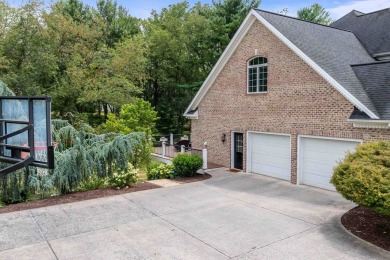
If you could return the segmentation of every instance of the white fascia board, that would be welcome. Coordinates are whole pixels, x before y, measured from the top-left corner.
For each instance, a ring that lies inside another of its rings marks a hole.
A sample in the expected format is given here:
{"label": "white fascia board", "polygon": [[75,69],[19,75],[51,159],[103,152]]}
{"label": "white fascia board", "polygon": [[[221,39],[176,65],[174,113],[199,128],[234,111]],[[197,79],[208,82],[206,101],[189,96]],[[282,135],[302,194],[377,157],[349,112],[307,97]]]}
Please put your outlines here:
{"label": "white fascia board", "polygon": [[250,12],[245,19],[224,51],[220,57],[218,61],[200,88],[190,104],[185,111],[184,116],[188,117],[187,113],[192,110],[197,108],[197,107],[219,74],[246,34],[249,29],[256,20],[252,13]]}
{"label": "white fascia board", "polygon": [[386,129],[390,128],[390,120],[365,120],[351,119],[346,120],[353,123],[353,127],[360,128],[377,128]]}
{"label": "white fascia board", "polygon": [[188,107],[184,114],[185,117],[189,111],[197,107],[221,71],[245,35],[256,19],[253,19],[253,16],[276,36],[320,75],[330,84],[334,87],[349,101],[360,110],[364,112],[373,119],[379,119],[379,117],[369,109],[355,97],[350,93],[310,58],[273,26],[254,10],[251,10],[223,53],[211,72]]}
{"label": "white fascia board", "polygon": [[285,44],[296,54],[301,58],[330,84],[344,96],[348,100],[359,109],[367,114],[371,118],[375,119],[379,119],[379,117],[369,109],[355,97],[349,92],[339,83],[326,72],[317,64],[288,39],[280,32],[260,15],[260,14],[253,10],[250,12],[267,28]]}

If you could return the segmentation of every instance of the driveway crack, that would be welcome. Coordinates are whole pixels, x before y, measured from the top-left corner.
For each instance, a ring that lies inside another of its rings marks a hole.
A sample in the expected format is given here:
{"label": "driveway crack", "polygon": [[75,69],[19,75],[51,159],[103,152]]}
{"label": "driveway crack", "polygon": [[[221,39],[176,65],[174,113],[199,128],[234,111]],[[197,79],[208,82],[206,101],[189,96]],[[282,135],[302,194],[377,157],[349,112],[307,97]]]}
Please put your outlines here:
{"label": "driveway crack", "polygon": [[209,247],[223,255],[229,259],[233,258],[232,257],[223,252],[216,248],[199,238],[190,233],[167,220],[153,212],[148,209],[144,207],[138,203],[122,195],[120,196],[122,196],[129,201],[135,204],[144,210],[148,212],[154,216],[158,218],[171,225],[177,229],[181,231],[195,239]]}
{"label": "driveway crack", "polygon": [[305,233],[318,228],[323,225],[318,225],[320,226],[315,226],[313,227],[302,231],[289,236],[283,238],[276,241],[274,241],[265,245],[260,246],[253,249],[243,254],[238,255],[234,257],[233,258],[233,259],[241,256],[245,256],[250,253],[257,250],[264,248],[269,246],[280,242],[294,237],[301,234]]}
{"label": "driveway crack", "polygon": [[232,199],[240,202],[243,203],[258,207],[271,212],[279,214],[285,216],[301,221],[318,227],[319,226],[320,226],[326,223],[324,223],[318,224],[307,221],[290,215],[274,210],[264,207],[261,206],[257,204],[240,199],[233,196],[230,196],[226,194],[222,193],[212,189],[208,189],[218,194]]}
{"label": "driveway crack", "polygon": [[30,209],[29,212],[34,221],[38,227],[39,230],[41,235],[45,240],[48,245],[54,256],[57,260],[59,259],[52,247],[49,241],[43,231],[41,227],[37,221],[34,215],[31,211]]}

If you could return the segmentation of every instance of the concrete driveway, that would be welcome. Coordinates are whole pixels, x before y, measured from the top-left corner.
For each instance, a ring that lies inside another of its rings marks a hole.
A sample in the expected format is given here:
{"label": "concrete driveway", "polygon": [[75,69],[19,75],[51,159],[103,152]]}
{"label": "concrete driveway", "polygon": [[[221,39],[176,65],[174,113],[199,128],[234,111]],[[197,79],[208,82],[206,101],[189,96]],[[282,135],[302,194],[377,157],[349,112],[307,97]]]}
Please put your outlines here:
{"label": "concrete driveway", "polygon": [[0,215],[0,259],[227,259],[231,258],[244,259],[390,259],[390,254],[362,242],[344,231],[339,225],[340,216],[354,206],[336,193],[309,187],[292,185],[286,182],[258,175],[238,173],[230,173],[223,170],[213,170],[211,179],[201,182],[145,191],[117,196]]}

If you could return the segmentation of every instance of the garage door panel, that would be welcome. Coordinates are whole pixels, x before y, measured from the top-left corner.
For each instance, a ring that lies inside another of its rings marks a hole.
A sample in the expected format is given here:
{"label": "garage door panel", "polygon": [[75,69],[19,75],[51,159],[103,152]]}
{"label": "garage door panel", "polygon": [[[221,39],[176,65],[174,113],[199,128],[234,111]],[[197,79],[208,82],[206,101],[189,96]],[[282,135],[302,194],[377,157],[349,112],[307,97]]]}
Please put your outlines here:
{"label": "garage door panel", "polygon": [[[342,158],[346,155],[346,151],[341,152],[337,152],[330,150],[328,152],[318,151],[314,150],[308,150],[310,151],[315,151],[315,153],[309,153],[305,154],[305,159],[307,159],[309,161],[319,161],[328,162],[331,160],[337,161],[337,158]],[[306,152],[308,149],[305,146]]]}
{"label": "garage door panel", "polygon": [[354,140],[349,141],[328,139],[312,138],[302,137],[300,144],[300,159],[299,157],[300,164],[299,169],[301,181],[302,183],[331,190],[335,190],[334,186],[330,182],[333,172],[334,167],[343,159],[348,151],[354,151],[355,147],[360,143]]}
{"label": "garage door panel", "polygon": [[251,150],[250,160],[251,168],[250,166],[252,172],[283,179],[290,180],[291,172],[290,138],[289,136],[279,135],[266,134],[254,133],[250,133],[249,141],[251,142],[250,146]]}
{"label": "garage door panel", "polygon": [[331,190],[335,190],[336,189],[332,186],[333,187],[329,187],[329,176],[321,176],[308,174],[305,179],[305,184],[322,188]]}
{"label": "garage door panel", "polygon": [[[285,151],[285,147],[272,147],[271,150],[267,150],[266,148],[253,147],[252,152],[254,155],[259,154],[262,156],[266,156],[281,157],[286,157],[284,158],[290,157],[290,153],[289,151]],[[269,147],[270,146],[266,147],[269,148]]]}
{"label": "garage door panel", "polygon": [[270,163],[278,165],[285,165],[289,163],[291,163],[291,161],[289,157],[284,157],[286,156],[280,157],[276,156],[267,154],[253,154],[252,161],[255,162],[259,162],[261,161],[266,164],[270,164]]}
{"label": "garage door panel", "polygon": [[[284,172],[289,171],[289,168],[283,168],[275,166],[263,165],[258,165],[258,167],[254,167],[254,168],[253,172],[265,175],[282,179],[289,180],[289,176],[288,178],[284,173]],[[280,171],[283,170],[285,171]]]}
{"label": "garage door panel", "polygon": [[314,162],[312,163],[305,163],[303,166],[303,171],[306,173],[316,172],[317,173],[323,175],[331,176],[332,174],[333,168],[334,167],[328,164],[317,164]]}
{"label": "garage door panel", "polygon": [[308,138],[303,140],[310,140],[310,142],[303,142],[304,146],[304,148],[309,149],[313,149],[319,152],[323,152],[327,153],[332,152],[336,153],[340,153],[342,154],[346,152],[346,148],[354,149],[355,147],[356,142],[352,141],[347,141],[328,139],[321,139],[311,138],[313,139]]}
{"label": "garage door panel", "polygon": [[[287,162],[283,163],[272,163],[264,162],[260,163],[254,162],[252,164],[252,168],[255,169],[259,169],[267,167],[271,168],[275,168],[289,170],[290,168],[287,164]],[[262,170],[263,172],[265,171],[263,170]]]}

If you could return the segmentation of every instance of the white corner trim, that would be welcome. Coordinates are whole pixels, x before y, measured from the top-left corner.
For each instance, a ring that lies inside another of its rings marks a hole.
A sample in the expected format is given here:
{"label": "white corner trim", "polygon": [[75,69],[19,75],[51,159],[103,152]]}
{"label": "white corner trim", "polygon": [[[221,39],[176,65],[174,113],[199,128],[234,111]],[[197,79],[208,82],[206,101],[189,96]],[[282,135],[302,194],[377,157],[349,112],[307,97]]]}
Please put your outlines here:
{"label": "white corner trim", "polygon": [[195,96],[190,104],[185,111],[184,116],[191,110],[196,108],[207,92],[227,62],[230,58],[252,25],[256,20],[254,16],[250,12],[241,25],[228,45],[224,51],[208,76]]}
{"label": "white corner trim", "polygon": [[346,120],[353,123],[353,127],[358,128],[370,128],[385,129],[389,129],[390,127],[390,120],[365,120],[351,119]]}
{"label": "white corner trim", "polygon": [[369,116],[374,119],[378,119],[378,116],[369,109],[349,92],[339,83],[310,58],[295,45],[273,26],[267,21],[258,13],[252,9],[251,13],[267,28],[285,44],[296,54],[301,58],[330,84],[334,87],[347,99],[358,108],[363,111]]}

